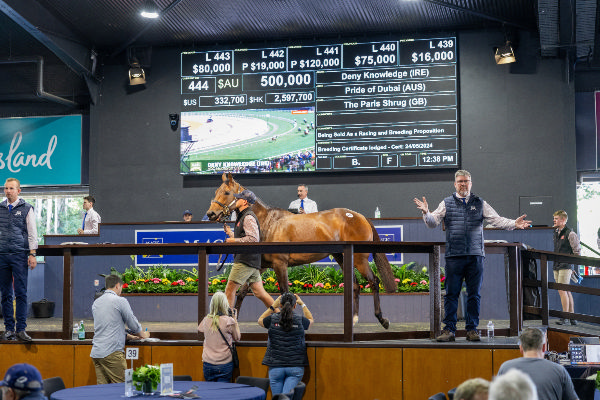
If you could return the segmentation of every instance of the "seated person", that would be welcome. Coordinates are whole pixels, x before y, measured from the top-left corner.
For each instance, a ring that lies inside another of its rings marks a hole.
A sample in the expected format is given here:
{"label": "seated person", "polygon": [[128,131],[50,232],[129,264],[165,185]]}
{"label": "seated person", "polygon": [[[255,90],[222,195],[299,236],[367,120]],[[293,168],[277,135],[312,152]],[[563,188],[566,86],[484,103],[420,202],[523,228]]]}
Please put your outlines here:
{"label": "seated person", "polygon": [[499,375],[491,382],[489,389],[489,400],[531,400],[546,399],[543,397],[539,398],[537,392],[535,384],[528,375],[521,372],[516,369],[511,369],[503,375]]}
{"label": "seated person", "polygon": [[15,364],[8,369],[3,379],[0,383],[1,394],[0,398],[7,400],[47,400],[43,393],[43,381],[40,373],[33,365],[24,364]]}
{"label": "seated person", "polygon": [[191,211],[189,210],[185,210],[183,214],[183,221],[186,222],[192,222],[193,215]]}
{"label": "seated person", "polygon": [[458,386],[454,394],[454,399],[459,400],[487,400],[490,383],[486,380],[481,378],[475,378],[467,380]]}

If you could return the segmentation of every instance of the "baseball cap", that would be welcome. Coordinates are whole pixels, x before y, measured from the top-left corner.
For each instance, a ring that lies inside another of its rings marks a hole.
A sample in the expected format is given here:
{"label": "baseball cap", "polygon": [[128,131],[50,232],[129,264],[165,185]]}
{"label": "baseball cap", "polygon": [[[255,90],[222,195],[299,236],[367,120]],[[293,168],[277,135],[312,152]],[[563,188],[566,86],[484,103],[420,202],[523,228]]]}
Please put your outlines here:
{"label": "baseball cap", "polygon": [[246,200],[249,204],[254,204],[256,200],[256,198],[255,194],[251,191],[246,189],[242,191],[242,192],[238,194],[234,194],[234,197],[238,199],[242,199]]}
{"label": "baseball cap", "polygon": [[16,389],[27,391],[37,391],[42,390],[43,387],[41,374],[34,366],[24,363],[22,364],[16,364],[10,367],[5,374],[4,379],[0,382],[0,386],[5,386]]}
{"label": "baseball cap", "polygon": [[190,211],[192,210],[185,210],[183,213],[183,215],[189,214],[192,215],[194,214]]}

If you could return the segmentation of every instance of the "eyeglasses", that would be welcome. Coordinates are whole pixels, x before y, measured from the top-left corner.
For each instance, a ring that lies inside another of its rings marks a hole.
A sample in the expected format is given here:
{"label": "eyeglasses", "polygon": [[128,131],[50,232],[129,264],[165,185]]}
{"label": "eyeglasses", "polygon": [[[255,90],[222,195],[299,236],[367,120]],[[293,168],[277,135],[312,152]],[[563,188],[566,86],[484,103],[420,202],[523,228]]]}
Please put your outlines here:
{"label": "eyeglasses", "polygon": [[456,183],[463,184],[471,182],[471,180],[457,180]]}

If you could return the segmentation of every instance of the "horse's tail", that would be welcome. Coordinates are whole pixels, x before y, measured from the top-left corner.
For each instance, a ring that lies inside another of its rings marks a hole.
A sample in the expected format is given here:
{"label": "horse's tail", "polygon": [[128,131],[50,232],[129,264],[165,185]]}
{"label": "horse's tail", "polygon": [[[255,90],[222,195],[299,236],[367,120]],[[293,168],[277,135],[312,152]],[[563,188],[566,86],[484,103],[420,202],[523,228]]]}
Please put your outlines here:
{"label": "horse's tail", "polygon": [[[392,293],[396,292],[397,287],[391,267],[391,266],[385,254],[379,253],[373,253],[373,258],[380,276],[382,280],[383,285],[387,293]],[[373,242],[379,242],[380,240],[379,236],[373,224],[369,219],[368,221],[371,227],[373,235]]]}

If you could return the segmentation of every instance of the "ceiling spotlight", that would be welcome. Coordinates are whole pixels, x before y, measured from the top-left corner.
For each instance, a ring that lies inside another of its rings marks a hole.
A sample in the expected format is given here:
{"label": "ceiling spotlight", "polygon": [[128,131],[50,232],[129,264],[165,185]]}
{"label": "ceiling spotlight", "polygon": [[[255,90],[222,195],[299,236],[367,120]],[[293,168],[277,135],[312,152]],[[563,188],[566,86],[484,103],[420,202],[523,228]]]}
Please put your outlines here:
{"label": "ceiling spotlight", "polygon": [[129,71],[129,83],[131,86],[145,84],[146,82],[145,75],[145,71],[141,67],[138,61],[134,59],[130,66]]}
{"label": "ceiling spotlight", "polygon": [[142,8],[140,13],[143,17],[147,18],[154,19],[158,18],[160,14],[160,11],[157,5],[151,0],[147,0],[144,4],[143,8]]}
{"label": "ceiling spotlight", "polygon": [[506,44],[501,46],[496,49],[495,56],[495,60],[497,64],[505,64],[512,63],[516,62],[516,58],[510,41],[506,41]]}

